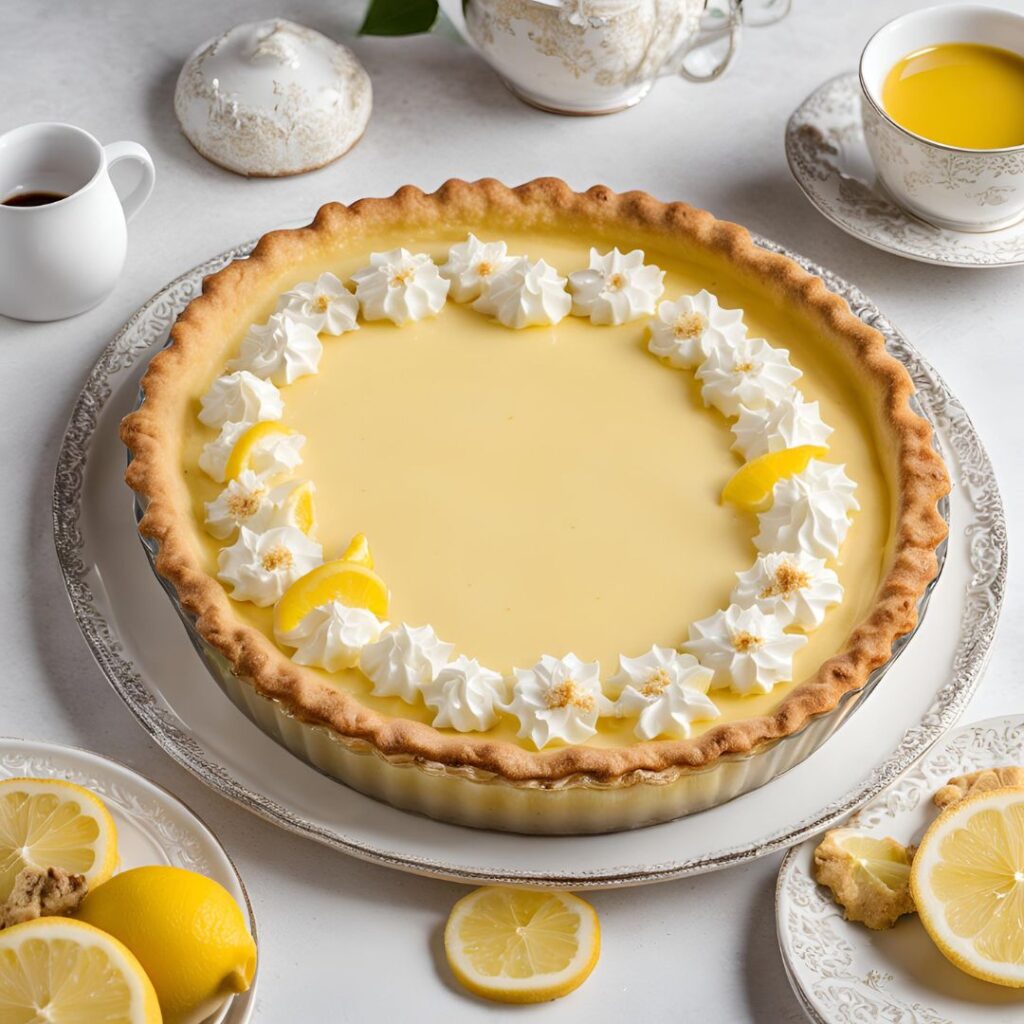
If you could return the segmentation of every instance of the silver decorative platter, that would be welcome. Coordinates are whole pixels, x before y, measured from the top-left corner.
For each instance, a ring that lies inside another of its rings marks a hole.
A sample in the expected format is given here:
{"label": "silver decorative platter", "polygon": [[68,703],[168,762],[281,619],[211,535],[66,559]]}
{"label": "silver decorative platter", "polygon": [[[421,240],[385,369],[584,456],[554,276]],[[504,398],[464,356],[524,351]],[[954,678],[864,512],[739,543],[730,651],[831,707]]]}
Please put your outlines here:
{"label": "silver decorative platter", "polygon": [[255,243],[240,246],[183,274],[142,306],[101,354],[75,406],[58,461],[53,504],[55,542],[74,612],[100,668],[149,734],[173,758],[224,795],[276,823],[354,855],[402,870],[471,882],[489,881],[580,888],[640,884],[726,867],[794,844],[853,810],[908,767],[955,722],[980,680],[999,617],[1006,576],[1006,524],[992,467],[967,414],[936,373],[860,291],[815,264],[762,238],[757,244],[793,258],[848,301],[856,314],[885,335],[890,351],[908,367],[956,484],[948,505],[952,527],[942,578],[931,594],[928,613],[916,636],[889,670],[886,685],[875,688],[821,750],[762,788],[695,816],[633,832],[577,837],[521,836],[464,829],[398,811],[340,785],[284,750],[239,712],[212,682],[138,544],[130,494],[121,481],[126,457],[115,432],[120,418],[136,403],[138,378],[181,309],[200,292],[202,279],[231,260],[247,256]]}

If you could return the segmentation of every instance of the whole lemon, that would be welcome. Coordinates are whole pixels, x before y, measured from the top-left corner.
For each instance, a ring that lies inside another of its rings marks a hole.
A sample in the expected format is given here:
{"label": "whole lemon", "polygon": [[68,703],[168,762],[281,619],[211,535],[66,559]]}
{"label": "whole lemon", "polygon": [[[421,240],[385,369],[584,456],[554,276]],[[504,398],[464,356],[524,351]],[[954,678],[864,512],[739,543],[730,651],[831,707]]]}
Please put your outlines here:
{"label": "whole lemon", "polygon": [[138,959],[155,987],[165,1024],[195,1024],[211,1014],[228,995],[248,990],[256,970],[257,950],[239,905],[220,884],[198,873],[170,866],[146,866],[119,873],[87,895],[76,916],[120,940]]}

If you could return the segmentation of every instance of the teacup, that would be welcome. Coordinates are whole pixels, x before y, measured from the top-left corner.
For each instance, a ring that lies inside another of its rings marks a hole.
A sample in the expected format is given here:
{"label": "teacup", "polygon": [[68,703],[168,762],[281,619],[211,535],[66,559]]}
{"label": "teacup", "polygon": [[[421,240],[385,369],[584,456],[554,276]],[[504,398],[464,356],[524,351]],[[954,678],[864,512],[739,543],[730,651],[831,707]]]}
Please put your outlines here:
{"label": "teacup", "polygon": [[[37,122],[0,135],[0,267],[0,314],[23,320],[44,321],[71,317],[96,305],[112,291],[124,265],[127,237],[126,224],[148,199],[155,181],[153,162],[144,148],[133,142],[116,142],[103,147],[90,133],[68,124]],[[109,174],[110,168],[123,160],[138,164],[141,173],[137,185],[123,198],[117,194]],[[52,193],[42,205],[13,205],[28,193]]]}
{"label": "teacup", "polygon": [[883,106],[883,87],[888,71],[910,52],[944,43],[978,43],[1024,55],[1024,16],[1006,10],[967,4],[935,7],[909,13],[885,25],[867,43],[860,61],[863,122],[866,142],[880,180],[899,204],[931,224],[963,231],[992,231],[1011,225],[1024,217],[1024,145],[998,149],[966,149],[939,143],[907,130],[890,117]]}
{"label": "teacup", "polygon": [[[712,81],[723,72],[737,50],[742,19],[740,0],[722,0],[712,8],[705,0],[441,0],[443,11],[518,97],[544,110],[568,114],[602,114],[624,109],[640,101],[660,75],[675,73],[693,81]],[[782,9],[770,19],[775,20],[788,9],[788,0],[773,0],[767,5]],[[713,43],[720,42],[721,53],[714,53]]]}

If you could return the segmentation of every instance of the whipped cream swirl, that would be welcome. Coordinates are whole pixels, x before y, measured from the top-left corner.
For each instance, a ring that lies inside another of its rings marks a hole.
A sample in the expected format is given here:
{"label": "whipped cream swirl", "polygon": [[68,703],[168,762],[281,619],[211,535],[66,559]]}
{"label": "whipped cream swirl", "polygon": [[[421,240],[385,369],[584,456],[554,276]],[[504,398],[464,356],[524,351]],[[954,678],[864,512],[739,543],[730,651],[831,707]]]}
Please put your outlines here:
{"label": "whipped cream swirl", "polygon": [[502,272],[489,278],[479,297],[473,304],[473,309],[492,316],[505,326],[516,329],[537,325],[551,325],[559,322],[571,311],[572,299],[565,289],[566,279],[542,259],[532,262],[525,257],[515,257]]}
{"label": "whipped cream swirl", "polygon": [[293,316],[289,311],[274,313],[265,324],[251,326],[240,348],[239,356],[228,364],[228,369],[248,371],[258,377],[271,380],[277,387],[290,384],[303,376],[317,373],[323,349],[316,330],[308,323]]}
{"label": "whipped cream swirl", "polygon": [[299,664],[323,668],[329,672],[336,672],[356,666],[359,662],[362,650],[368,645],[377,641],[388,624],[367,609],[348,606],[338,601],[331,601],[308,612],[294,629],[275,636],[280,643],[295,648],[292,659]]}
{"label": "whipped cream swirl", "polygon": [[659,737],[688,738],[692,733],[692,722],[702,720],[709,720],[719,717],[720,713],[715,703],[706,696],[714,672],[703,666],[691,655],[655,645],[645,654],[637,658],[620,657],[620,672],[610,681],[622,688],[615,705],[615,714],[620,717],[638,717],[634,733],[643,740],[653,740]]}
{"label": "whipped cream swirl", "polygon": [[424,684],[421,689],[425,704],[436,711],[432,724],[436,728],[452,728],[462,732],[490,730],[498,721],[500,708],[506,699],[507,685],[501,674],[480,665],[477,660],[461,655],[441,669],[434,679]]}
{"label": "whipped cream swirl", "polygon": [[277,305],[277,313],[284,313],[307,324],[316,332],[337,336],[358,328],[357,318],[359,309],[359,301],[333,273],[326,272],[321,274],[315,282],[303,282],[281,295]]}
{"label": "whipped cream swirl", "polygon": [[750,409],[745,406],[740,407],[737,420],[732,426],[735,441],[732,448],[748,460],[767,453],[805,445],[825,447],[833,429],[822,421],[818,401],[806,402],[797,393],[781,400],[777,404],[758,409]]}
{"label": "whipped cream swirl", "polygon": [[690,625],[689,640],[683,647],[714,673],[711,688],[728,688],[741,695],[771,692],[775,684],[792,680],[794,654],[807,643],[807,636],[785,633],[779,621],[756,607],[742,608],[736,604]]}
{"label": "whipped cream swirl", "polygon": [[439,268],[440,274],[450,282],[449,296],[458,303],[472,302],[478,298],[485,287],[493,278],[507,269],[514,258],[507,255],[507,245],[504,241],[483,242],[470,233],[466,241],[452,246],[449,251],[448,260]]}
{"label": "whipped cream swirl", "polygon": [[388,319],[398,325],[434,316],[444,307],[449,289],[449,282],[443,278],[429,255],[421,253],[414,254],[402,247],[383,253],[370,253],[370,265],[354,273],[353,280],[356,284],[355,295],[359,302],[365,320]]}
{"label": "whipped cream swirl", "polygon": [[595,247],[590,249],[588,269],[577,271],[569,275],[568,284],[572,299],[572,314],[589,318],[592,323],[600,325],[617,325],[654,313],[657,301],[663,292],[665,272],[653,265],[644,265],[644,251],[637,249],[623,255],[617,247],[602,255]]}
{"label": "whipped cream swirl", "polygon": [[713,349],[734,346],[745,339],[747,332],[742,309],[723,309],[714,295],[703,289],[694,295],[684,295],[674,302],[663,302],[658,305],[656,317],[650,320],[648,350],[675,368],[695,368],[706,359]]}
{"label": "whipped cream swirl", "polygon": [[208,391],[201,399],[201,410],[198,417],[203,424],[218,429],[228,422],[253,424],[264,420],[279,420],[283,415],[284,403],[276,385],[246,370],[237,370],[217,378]]}
{"label": "whipped cream swirl", "polygon": [[705,405],[717,407],[727,417],[737,416],[742,405],[752,409],[759,409],[794,396],[793,382],[803,375],[791,365],[788,350],[771,347],[764,339],[749,339],[745,338],[732,345],[712,348],[707,357],[697,370],[696,376],[702,385],[702,397]]}
{"label": "whipped cream swirl", "polygon": [[538,750],[555,741],[573,744],[585,742],[596,733],[596,723],[599,716],[614,714],[614,704],[602,693],[598,662],[584,662],[571,652],[562,659],[544,655],[532,669],[514,669],[515,680],[511,700],[504,708],[520,721],[519,737],[530,740]]}
{"label": "whipped cream swirl", "polygon": [[778,481],[773,488],[773,500],[770,508],[759,514],[759,533],[754,539],[755,548],[762,552],[793,552],[804,551],[817,558],[836,557],[850,526],[849,514],[860,507],[854,495],[856,484],[846,475],[844,466],[813,460],[802,473]]}
{"label": "whipped cream swirl", "polygon": [[410,704],[414,703],[423,686],[432,681],[448,661],[455,644],[440,641],[431,626],[413,627],[403,624],[381,636],[379,640],[364,647],[360,657],[360,668],[373,684],[371,692],[378,696],[396,696]]}
{"label": "whipped cream swirl", "polygon": [[323,562],[322,547],[299,529],[289,526],[274,527],[259,534],[243,526],[235,543],[220,550],[218,557],[218,579],[232,587],[230,596],[237,601],[249,601],[261,608],[274,604],[291,584]]}
{"label": "whipped cream swirl", "polygon": [[804,630],[816,629],[823,621],[828,610],[842,601],[843,589],[835,572],[826,567],[824,559],[801,552],[776,552],[759,555],[750,570],[737,573],[737,583],[731,594],[731,602],[742,607],[756,606],[764,613],[775,618],[783,628],[794,626]]}
{"label": "whipped cream swirl", "polygon": [[251,470],[244,470],[236,479],[231,481],[214,501],[205,503],[205,520],[207,532],[219,539],[227,539],[240,527],[244,525],[254,532],[259,533],[273,525],[274,503],[270,495],[270,489],[263,478]]}
{"label": "whipped cream swirl", "polygon": [[[269,481],[293,471],[302,462],[300,452],[305,442],[305,436],[290,430],[286,433],[275,433],[261,438],[253,447],[249,460],[249,466],[256,474]],[[223,425],[217,438],[207,443],[203,448],[198,459],[198,466],[215,481],[223,483],[226,477],[226,467],[232,451],[239,440],[254,424],[246,422],[230,422]]]}

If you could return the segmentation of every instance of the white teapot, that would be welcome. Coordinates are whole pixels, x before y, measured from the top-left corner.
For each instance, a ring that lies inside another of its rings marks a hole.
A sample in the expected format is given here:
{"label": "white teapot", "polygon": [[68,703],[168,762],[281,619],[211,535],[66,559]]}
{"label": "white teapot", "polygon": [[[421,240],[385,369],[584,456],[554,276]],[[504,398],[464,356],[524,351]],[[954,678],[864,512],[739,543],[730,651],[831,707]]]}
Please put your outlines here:
{"label": "white teapot", "polygon": [[[439,0],[443,11],[465,38],[497,72],[513,92],[523,100],[542,109],[565,114],[599,114],[619,111],[640,101],[661,74],[678,74],[692,81],[707,82],[722,74],[737,50],[742,20],[741,0],[721,0],[713,6],[705,0]],[[776,21],[788,10],[788,0],[767,0],[767,7],[786,8],[769,18]],[[712,48],[721,51],[709,59]]]}

